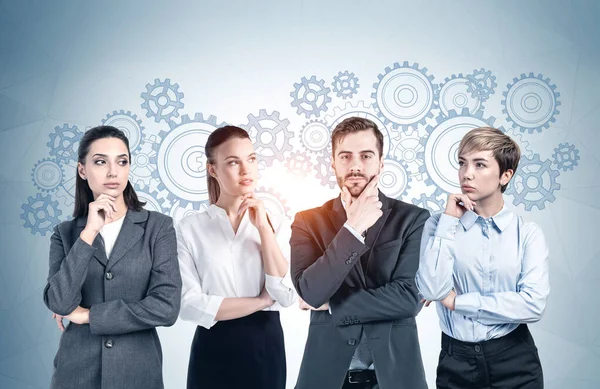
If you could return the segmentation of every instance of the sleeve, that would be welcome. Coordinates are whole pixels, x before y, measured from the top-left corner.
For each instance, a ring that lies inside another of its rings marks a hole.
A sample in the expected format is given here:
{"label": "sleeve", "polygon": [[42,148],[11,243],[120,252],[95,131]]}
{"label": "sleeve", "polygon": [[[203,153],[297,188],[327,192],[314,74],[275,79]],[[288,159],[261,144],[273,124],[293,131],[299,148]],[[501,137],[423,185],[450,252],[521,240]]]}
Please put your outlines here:
{"label": "sleeve", "polygon": [[329,302],[334,323],[339,326],[343,325],[374,322],[385,320],[395,320],[415,317],[421,308],[420,299],[415,283],[415,274],[417,270],[419,261],[419,247],[424,225],[429,216],[429,212],[424,210],[415,216],[402,242],[396,265],[388,283],[377,288],[371,289],[355,289],[349,295],[343,296],[336,295]]}
{"label": "sleeve", "polygon": [[360,261],[360,257],[367,249],[364,243],[362,242],[346,228],[341,228],[329,244],[324,252],[313,238],[302,212],[298,212],[291,228],[292,232],[290,241],[291,249],[291,270],[293,282],[297,292],[308,305],[315,307],[319,307],[330,300],[339,288],[347,275],[355,264]]}
{"label": "sleeve", "polygon": [[425,224],[421,240],[419,267],[416,276],[416,285],[421,295],[427,300],[433,301],[441,300],[447,296],[454,287],[453,277],[453,273],[455,258],[455,243],[454,239],[459,219],[444,213],[431,216]]}
{"label": "sleeve", "polygon": [[171,217],[166,217],[159,230],[153,249],[152,268],[146,296],[142,300],[134,302],[126,302],[120,299],[92,305],[90,309],[90,330],[92,334],[104,335],[123,334],[153,328],[159,326],[170,326],[175,323],[180,309],[181,287],[181,277],[177,260],[176,237]]}
{"label": "sleeve", "polygon": [[550,291],[548,271],[548,259],[549,251],[541,228],[536,223],[528,223],[523,232],[523,255],[521,271],[517,284],[517,292],[500,292],[483,295],[477,292],[463,294],[456,296],[455,305],[455,312],[474,319],[486,325],[513,323],[532,323],[540,320],[546,307],[546,301]]}
{"label": "sleeve", "polygon": [[224,297],[205,294],[202,289],[202,283],[193,257],[185,236],[184,231],[179,222],[177,236],[177,249],[182,280],[181,308],[180,317],[184,320],[193,322],[198,325],[209,329],[218,322],[215,319]]}
{"label": "sleeve", "polygon": [[60,234],[59,226],[56,226],[53,234],[51,238],[49,258],[49,274],[43,297],[45,305],[53,312],[63,316],[70,314],[80,303],[82,299],[81,290],[86,278],[90,259],[92,258],[97,249],[78,238],[70,249],[66,254],[62,238]]}
{"label": "sleeve", "polygon": [[291,306],[297,299],[297,295],[295,292],[293,283],[291,279],[289,267],[290,257],[290,239],[291,231],[289,223],[286,223],[284,219],[280,217],[280,221],[275,231],[275,237],[278,245],[282,253],[288,264],[288,270],[284,276],[285,277],[276,277],[265,274],[265,287],[270,296],[282,306],[287,307]]}

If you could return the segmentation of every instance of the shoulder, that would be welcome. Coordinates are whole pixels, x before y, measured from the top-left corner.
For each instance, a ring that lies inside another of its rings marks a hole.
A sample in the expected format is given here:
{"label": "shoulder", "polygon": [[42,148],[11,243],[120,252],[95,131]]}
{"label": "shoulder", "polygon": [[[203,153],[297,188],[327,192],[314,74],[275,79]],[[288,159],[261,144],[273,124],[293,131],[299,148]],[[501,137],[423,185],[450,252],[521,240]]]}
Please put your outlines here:
{"label": "shoulder", "polygon": [[178,229],[183,232],[193,229],[201,228],[208,225],[211,219],[209,214],[205,210],[203,211],[186,216],[180,220],[177,224]]}
{"label": "shoulder", "polygon": [[399,200],[387,197],[388,203],[393,212],[399,213],[405,217],[411,219],[420,220],[423,224],[430,216],[430,212],[426,209],[420,207],[416,205]]}
{"label": "shoulder", "polygon": [[325,215],[333,209],[333,205],[337,198],[329,200],[320,206],[301,211],[297,212],[295,219],[302,218],[308,220]]}
{"label": "shoulder", "polygon": [[544,234],[542,229],[540,225],[536,222],[532,221],[526,221],[523,217],[519,215],[515,215],[515,219],[517,220],[519,232],[524,243],[526,244],[533,241],[540,239],[545,240]]}

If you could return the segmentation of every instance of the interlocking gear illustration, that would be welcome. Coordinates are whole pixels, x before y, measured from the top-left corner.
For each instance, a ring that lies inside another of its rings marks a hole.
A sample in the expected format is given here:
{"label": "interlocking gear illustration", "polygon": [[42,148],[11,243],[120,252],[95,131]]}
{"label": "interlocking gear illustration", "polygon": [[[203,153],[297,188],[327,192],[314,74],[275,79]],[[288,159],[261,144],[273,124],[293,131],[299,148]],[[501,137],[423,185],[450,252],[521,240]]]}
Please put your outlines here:
{"label": "interlocking gear illustration", "polygon": [[115,111],[111,114],[107,114],[105,118],[102,120],[102,124],[115,127],[123,131],[128,138],[130,150],[132,153],[139,148],[143,140],[143,132],[144,128],[142,124],[142,121],[137,118],[137,115],[133,114],[129,111],[119,110],[121,111]]}
{"label": "interlocking gear illustration", "polygon": [[38,234],[44,236],[54,228],[54,226],[60,223],[59,216],[61,216],[62,212],[58,207],[58,201],[52,201],[50,194],[43,195],[38,193],[36,197],[28,196],[28,204],[23,204],[21,208],[22,210],[21,218],[24,222],[24,227],[30,230],[32,234]]}
{"label": "interlocking gear illustration", "polygon": [[205,212],[209,205],[208,201],[189,203],[183,205],[178,199],[171,207],[168,214],[173,218],[175,224],[179,223],[185,217],[203,212]]}
{"label": "interlocking gear illustration", "polygon": [[278,214],[291,219],[291,210],[289,206],[287,206],[286,201],[277,193],[271,189],[263,187],[260,187],[255,190],[255,197],[263,201],[266,210],[273,214]]}
{"label": "interlocking gear illustration", "polygon": [[344,107],[334,107],[331,113],[324,118],[331,131],[341,122],[345,119],[351,117],[359,117],[366,118],[374,122],[382,133],[384,137],[383,148],[383,157],[390,155],[391,141],[392,138],[390,129],[382,121],[378,116],[373,106],[367,106],[363,101],[359,101],[355,104],[347,102]]}
{"label": "interlocking gear illustration", "polygon": [[188,115],[182,115],[180,123],[169,121],[170,131],[162,131],[159,135],[160,141],[152,145],[156,155],[151,157],[149,162],[158,168],[151,174],[161,182],[158,186],[159,191],[166,189],[169,193],[168,198],[171,203],[178,199],[182,207],[186,206],[188,202],[199,203],[208,200],[208,193],[206,175],[206,158],[204,147],[209,135],[217,128],[226,124],[224,123],[218,124],[216,117],[211,115],[206,120],[201,113],[197,113],[192,120]]}
{"label": "interlocking gear illustration", "polygon": [[552,84],[549,78],[545,78],[540,73],[535,77],[533,72],[528,75],[522,73],[520,78],[514,78],[512,83],[507,85],[507,91],[503,92],[504,101],[501,102],[504,107],[503,112],[506,116],[507,120],[512,123],[512,127],[517,128],[523,132],[528,131],[529,133],[540,132],[545,128],[549,128],[550,124],[556,121],[555,117],[559,114],[558,107],[562,103],[558,100],[560,93],[556,91],[556,85]]}
{"label": "interlocking gear illustration", "polygon": [[315,177],[320,181],[321,185],[328,186],[331,190],[337,186],[337,180],[334,172],[331,166],[331,154],[327,153],[327,154],[318,155],[316,158],[318,163],[313,167],[316,173]]}
{"label": "interlocking gear illustration", "polygon": [[424,195],[426,194],[421,194],[419,199],[412,199],[412,203],[422,208],[428,209],[432,214],[435,213],[441,212],[445,209],[445,204],[444,200],[440,199],[434,194],[430,196]]}
{"label": "interlocking gear illustration", "polygon": [[424,146],[421,141],[421,137],[418,130],[413,129],[413,130],[399,132],[394,140],[392,140],[392,148],[391,155],[397,160],[403,161],[407,168],[410,177],[420,180],[423,180],[423,175],[420,170],[424,163],[423,156],[424,150]]}
{"label": "interlocking gear illustration", "polygon": [[62,164],[61,165],[65,173],[59,186],[57,191],[55,193],[56,197],[61,200],[61,204],[68,208],[74,204],[77,169],[77,161],[73,160]]}
{"label": "interlocking gear illustration", "polygon": [[320,153],[331,148],[330,135],[330,131],[328,126],[324,121],[316,120],[312,120],[305,124],[301,131],[300,142],[305,150],[312,153]]}
{"label": "interlocking gear illustration", "polygon": [[578,162],[580,159],[579,152],[574,145],[567,143],[561,143],[558,147],[554,149],[553,158],[553,162],[557,167],[563,171],[572,171],[580,163]]}
{"label": "interlocking gear illustration", "polygon": [[171,80],[168,78],[161,82],[157,77],[152,85],[149,82],[146,86],[146,91],[141,94],[141,98],[144,100],[141,106],[146,112],[147,118],[154,118],[156,124],[162,120],[167,122],[179,116],[179,110],[183,108],[184,104],[182,101],[184,94],[179,91],[179,84],[171,84]]}
{"label": "interlocking gear illustration", "polygon": [[380,174],[378,186],[383,193],[389,197],[400,199],[403,199],[410,187],[410,178],[407,166],[402,161],[391,158],[386,158],[384,161],[384,167]]}
{"label": "interlocking gear illustration", "polygon": [[470,80],[461,73],[459,73],[445,79],[444,83],[440,84],[439,95],[439,107],[444,115],[448,115],[450,111],[454,111],[461,112],[464,108],[468,109],[469,114],[473,114],[483,109],[483,100],[477,95],[474,96],[469,90]]}
{"label": "interlocking gear illustration", "polygon": [[437,124],[433,126],[427,126],[426,130],[430,136],[421,139],[425,149],[423,156],[425,164],[421,167],[421,173],[427,173],[428,178],[425,181],[427,185],[434,185],[437,187],[436,194],[443,192],[450,193],[460,193],[460,186],[458,180],[458,148],[460,141],[466,133],[475,128],[482,127],[492,127],[496,118],[483,118],[483,112],[479,111],[475,115],[471,116],[467,108],[464,108],[459,115],[456,111],[449,111],[447,116],[440,115],[436,120]]}
{"label": "interlocking gear illustration", "polygon": [[153,191],[157,190],[159,183],[155,173],[157,166],[154,162],[157,155],[155,148],[155,145],[159,143],[156,136],[152,135],[144,139],[139,148],[136,152],[132,152],[132,161],[130,169],[130,179],[133,184],[138,186],[143,189]]}
{"label": "interlocking gear illustration", "polygon": [[299,152],[292,152],[286,159],[286,166],[289,172],[301,176],[305,177],[312,168],[312,163],[309,155],[305,153]]}
{"label": "interlocking gear illustration", "polygon": [[62,166],[52,158],[44,158],[36,163],[31,174],[32,180],[35,186],[42,192],[51,192],[57,190],[64,178],[64,172]]}
{"label": "interlocking gear illustration", "polygon": [[535,154],[531,158],[527,157],[521,158],[518,169],[509,184],[505,192],[508,195],[512,195],[514,198],[513,205],[524,204],[526,211],[531,211],[534,206],[540,210],[544,209],[547,202],[553,202],[555,199],[554,192],[560,189],[560,184],[556,182],[560,172],[551,168],[552,161],[548,160],[541,162],[539,154]]}
{"label": "interlocking gear illustration", "polygon": [[265,162],[267,166],[272,166],[275,160],[284,161],[285,157],[283,153],[293,150],[289,140],[294,137],[294,133],[287,129],[290,123],[288,119],[280,119],[280,113],[275,111],[269,115],[265,109],[260,109],[258,116],[248,114],[248,124],[240,126],[250,133],[249,134],[253,143],[260,160]]}
{"label": "interlocking gear illustration", "polygon": [[534,153],[530,147],[530,143],[524,138],[522,133],[517,131],[512,128],[507,129],[503,129],[504,133],[509,136],[519,145],[520,151],[522,156],[527,156],[531,157]]}
{"label": "interlocking gear illustration", "polygon": [[294,84],[294,91],[290,93],[292,100],[291,106],[297,108],[297,115],[304,114],[307,119],[312,115],[319,117],[322,112],[327,111],[327,104],[332,101],[329,95],[331,89],[325,86],[325,81],[321,79],[317,81],[316,76],[312,76],[310,79],[306,79],[306,77],[302,77],[301,82]]}
{"label": "interlocking gear illustration", "polygon": [[58,163],[71,161],[73,160],[77,161],[77,149],[83,134],[76,126],[71,126],[65,124],[61,127],[55,127],[54,132],[50,134],[50,140],[47,144],[50,150],[50,155],[53,156]]}
{"label": "interlocking gear illustration", "polygon": [[438,86],[432,83],[434,76],[427,74],[427,68],[420,68],[418,62],[411,65],[405,61],[402,65],[396,63],[391,67],[385,68],[385,73],[378,75],[378,81],[373,86],[375,90],[371,95],[374,101],[373,106],[385,124],[391,124],[396,128],[407,129],[425,123],[427,118],[433,117],[432,110],[437,100],[437,94]]}
{"label": "interlocking gear illustration", "polygon": [[147,191],[147,189],[143,187],[133,184],[134,189],[139,200],[146,203],[144,207],[146,210],[159,212],[162,213],[166,213],[170,209],[170,205],[164,193],[156,191]]}
{"label": "interlocking gear illustration", "polygon": [[491,72],[482,68],[479,70],[474,70],[472,74],[467,75],[468,83],[468,92],[471,93],[471,97],[479,99],[482,103],[489,99],[490,95],[495,93],[495,89],[497,86],[496,82],[496,78]]}
{"label": "interlocking gear illustration", "polygon": [[337,76],[334,76],[334,80],[332,84],[333,90],[337,96],[344,99],[348,98],[352,98],[358,91],[359,84],[358,81],[359,81],[355,74],[350,72],[346,70],[343,73],[340,71]]}

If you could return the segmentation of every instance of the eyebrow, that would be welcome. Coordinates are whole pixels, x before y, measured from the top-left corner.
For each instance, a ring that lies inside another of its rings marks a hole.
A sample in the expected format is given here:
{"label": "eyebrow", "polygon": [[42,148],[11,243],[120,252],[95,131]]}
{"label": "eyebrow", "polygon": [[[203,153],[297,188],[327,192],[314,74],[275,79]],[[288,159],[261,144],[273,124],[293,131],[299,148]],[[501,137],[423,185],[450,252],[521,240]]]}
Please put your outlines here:
{"label": "eyebrow", "polygon": [[[476,158],[472,160],[475,162],[488,162],[488,159],[484,158]],[[459,160],[461,160],[465,161],[466,159],[463,157],[459,157]]]}
{"label": "eyebrow", "polygon": [[[240,159],[240,157],[236,156],[229,156],[224,159],[226,160],[232,158],[236,159]],[[256,156],[256,152],[254,152],[247,156],[249,157]]]}
{"label": "eyebrow", "polygon": [[[372,150],[363,150],[358,152],[360,154],[365,153],[369,153],[374,154],[376,153]],[[338,152],[338,155],[343,154],[352,154],[352,152],[351,151],[347,151],[343,150]]]}
{"label": "eyebrow", "polygon": [[[99,153],[97,153],[92,156],[93,157],[103,157],[108,158],[108,155]],[[125,157],[129,157],[128,156],[127,154],[120,154],[122,155],[118,155],[117,158]]]}

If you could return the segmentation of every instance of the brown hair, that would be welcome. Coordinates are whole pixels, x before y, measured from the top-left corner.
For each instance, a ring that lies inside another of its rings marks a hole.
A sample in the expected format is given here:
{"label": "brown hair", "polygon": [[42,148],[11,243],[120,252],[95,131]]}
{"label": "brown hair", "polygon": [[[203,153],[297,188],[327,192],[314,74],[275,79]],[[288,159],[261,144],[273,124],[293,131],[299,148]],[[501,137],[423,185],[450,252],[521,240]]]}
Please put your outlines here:
{"label": "brown hair", "polygon": [[[84,164],[92,143],[98,139],[109,138],[116,138],[121,140],[126,146],[128,151],[129,161],[131,161],[131,156],[128,139],[122,130],[111,126],[97,126],[89,130],[85,133],[80,141],[78,148],[78,162]],[[87,216],[88,212],[89,204],[94,201],[93,194],[87,181],[82,179],[76,170],[75,197],[73,216],[74,218]],[[146,203],[139,200],[133,187],[128,180],[126,187],[123,192],[123,199],[128,209],[136,211],[140,211]]]}
{"label": "brown hair", "polygon": [[[500,168],[500,176],[508,170],[513,170],[513,176],[517,169],[521,154],[519,146],[512,138],[497,129],[489,127],[480,127],[469,131],[462,139],[459,145],[458,156],[479,151],[491,151]],[[501,186],[501,192],[504,193],[508,184]]]}
{"label": "brown hair", "polygon": [[379,155],[381,158],[383,155],[383,135],[376,124],[372,121],[368,119],[360,117],[350,117],[337,124],[331,135],[332,147],[332,154],[335,155],[335,150],[336,144],[340,142],[344,137],[346,135],[350,133],[355,133],[361,131],[372,130],[376,138]]}
{"label": "brown hair", "polygon": [[[205,147],[205,156],[206,154],[208,164],[215,164],[215,158],[216,148],[230,139],[235,138],[250,139],[248,132],[241,128],[235,126],[227,125],[214,130],[208,137]],[[215,204],[220,196],[220,188],[217,180],[209,174],[207,165],[207,185],[210,204]]]}

